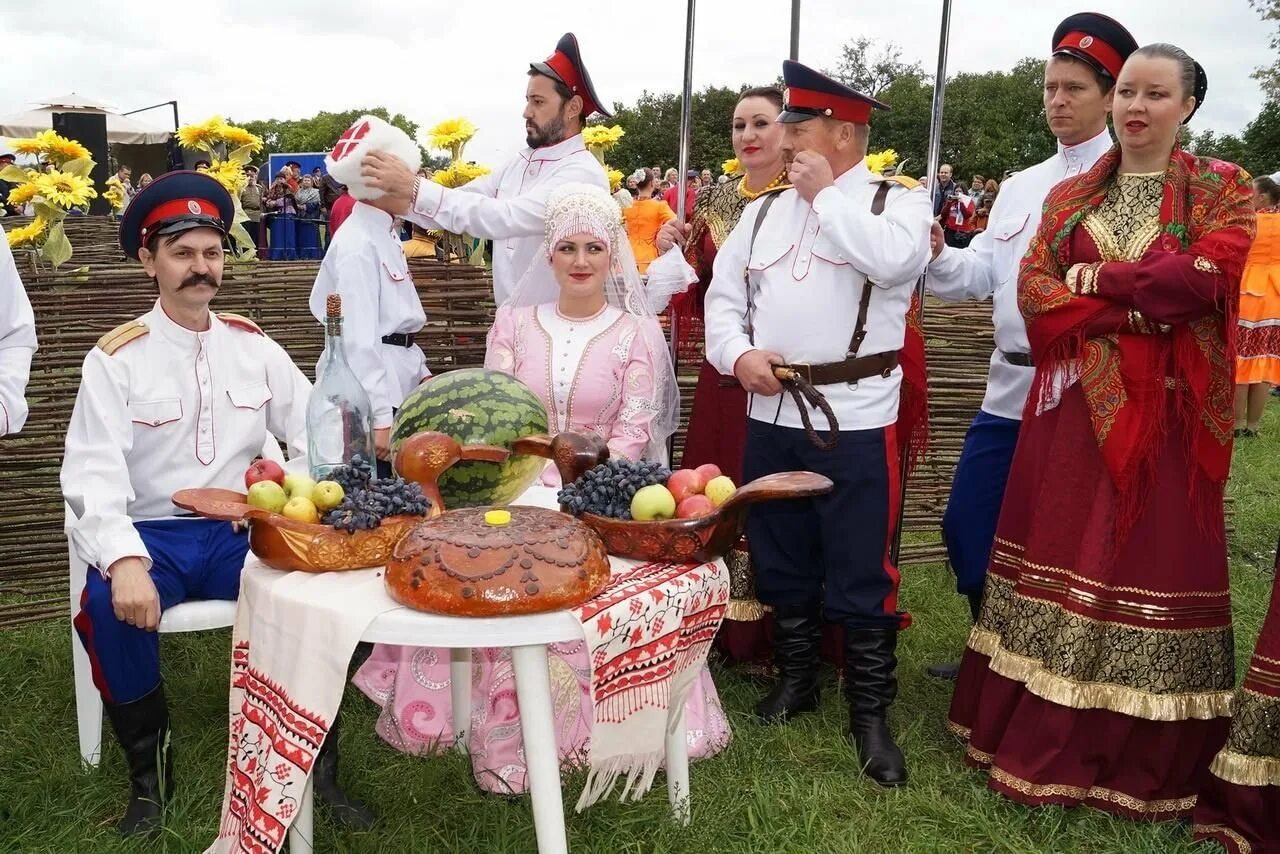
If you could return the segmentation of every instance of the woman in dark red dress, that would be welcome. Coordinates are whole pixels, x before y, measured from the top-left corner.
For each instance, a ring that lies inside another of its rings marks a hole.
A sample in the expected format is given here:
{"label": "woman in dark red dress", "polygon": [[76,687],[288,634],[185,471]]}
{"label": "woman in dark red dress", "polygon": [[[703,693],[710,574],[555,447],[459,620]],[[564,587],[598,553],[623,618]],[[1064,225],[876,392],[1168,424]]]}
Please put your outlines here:
{"label": "woman in dark red dress", "polygon": [[[747,204],[764,193],[785,185],[786,175],[781,149],[782,127],[776,120],[783,106],[782,92],[774,86],[744,90],[733,112],[732,146],[743,173],[741,179],[707,187],[699,193],[687,228],[686,257],[700,280],[687,292],[671,300],[681,353],[700,344],[704,303],[717,250],[734,228]],[[709,463],[717,465],[724,474],[740,484],[745,443],[747,406],[746,393],[734,378],[723,376],[703,358],[698,378],[680,466],[690,468]],[[716,644],[734,661],[755,661],[768,657],[770,649],[763,605],[755,598],[753,575],[746,549],[738,548],[725,557],[731,571],[731,599]],[[664,253],[681,232],[675,223],[669,223],[658,235],[658,249]]]}
{"label": "woman in dark red dress", "polygon": [[1113,113],[1120,144],[1087,173],[1054,187],[1023,265],[1018,290],[1037,370],[999,524],[980,617],[970,637],[950,712],[950,727],[967,741],[967,762],[990,771],[989,787],[1024,804],[1086,805],[1132,818],[1155,820],[1188,817],[1226,734],[1235,667],[1222,498],[1232,449],[1235,316],[1240,276],[1255,227],[1249,175],[1233,164],[1193,156],[1174,147],[1177,133],[1204,97],[1204,72],[1179,48],[1153,44],[1131,55],[1117,81]]}
{"label": "woman in dark red dress", "polygon": [[[1196,839],[1214,839],[1233,854],[1273,854],[1280,851],[1280,586],[1274,580],[1269,609],[1247,673],[1233,700],[1231,729],[1226,745],[1214,759],[1207,784],[1201,793],[1194,814]],[[1277,545],[1276,574],[1280,576],[1280,549]]]}

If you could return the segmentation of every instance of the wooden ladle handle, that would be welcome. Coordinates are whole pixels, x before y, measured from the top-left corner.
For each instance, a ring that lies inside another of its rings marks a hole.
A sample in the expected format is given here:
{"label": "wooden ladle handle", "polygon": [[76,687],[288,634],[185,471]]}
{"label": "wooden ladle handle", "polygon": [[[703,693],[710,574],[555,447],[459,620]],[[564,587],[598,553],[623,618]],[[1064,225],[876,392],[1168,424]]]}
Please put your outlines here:
{"label": "wooden ladle handle", "polygon": [[534,455],[553,460],[564,484],[572,483],[589,469],[606,461],[610,454],[606,441],[593,431],[579,432],[562,432],[552,437],[538,435],[521,438],[513,442],[512,453]]}

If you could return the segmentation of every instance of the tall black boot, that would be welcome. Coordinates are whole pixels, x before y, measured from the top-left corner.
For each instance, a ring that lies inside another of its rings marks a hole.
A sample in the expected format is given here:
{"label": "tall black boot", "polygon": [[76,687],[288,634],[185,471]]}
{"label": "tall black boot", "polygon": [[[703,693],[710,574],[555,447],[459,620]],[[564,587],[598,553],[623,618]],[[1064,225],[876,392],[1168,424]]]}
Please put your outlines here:
{"label": "tall black boot", "polygon": [[313,791],[317,799],[328,806],[333,817],[339,823],[358,830],[365,830],[373,826],[376,816],[370,808],[362,803],[349,797],[340,786],[337,779],[339,715],[336,716],[315,761],[312,778]]}
{"label": "tall black boot", "polygon": [[[926,668],[927,675],[940,679],[953,680],[957,679],[960,669],[960,661],[933,665]],[[982,592],[966,594],[973,620],[976,624],[978,617],[982,599]]]}
{"label": "tall black boot", "polygon": [[116,827],[123,836],[156,834],[161,830],[163,806],[173,790],[173,767],[167,704],[162,684],[151,692],[132,702],[116,704],[104,703],[105,713],[124,752],[129,772],[131,795],[125,814]]}
{"label": "tall black boot", "polygon": [[904,756],[892,737],[887,721],[888,711],[897,694],[896,653],[897,630],[856,628],[847,626],[845,634],[845,690],[850,712],[849,738],[854,747],[865,774],[881,786],[892,787],[904,785],[907,781],[907,772]]}
{"label": "tall black boot", "polygon": [[756,706],[756,717],[766,723],[784,723],[796,715],[816,710],[820,698],[817,679],[818,657],[822,631],[821,608],[816,602],[806,605],[775,608],[774,656],[779,678],[773,689]]}

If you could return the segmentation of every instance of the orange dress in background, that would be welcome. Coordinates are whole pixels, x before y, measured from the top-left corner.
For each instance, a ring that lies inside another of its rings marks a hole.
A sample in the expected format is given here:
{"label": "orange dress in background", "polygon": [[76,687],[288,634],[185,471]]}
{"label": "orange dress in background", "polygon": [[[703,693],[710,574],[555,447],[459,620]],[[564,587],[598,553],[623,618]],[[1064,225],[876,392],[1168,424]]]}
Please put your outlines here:
{"label": "orange dress in background", "polygon": [[640,274],[646,274],[649,263],[658,257],[656,237],[662,225],[675,218],[675,214],[662,199],[638,199],[622,212],[629,240]]}
{"label": "orange dress in background", "polygon": [[1236,383],[1242,385],[1261,383],[1280,385],[1280,210],[1272,208],[1257,211],[1257,235],[1251,247],[1242,277],[1238,322]]}

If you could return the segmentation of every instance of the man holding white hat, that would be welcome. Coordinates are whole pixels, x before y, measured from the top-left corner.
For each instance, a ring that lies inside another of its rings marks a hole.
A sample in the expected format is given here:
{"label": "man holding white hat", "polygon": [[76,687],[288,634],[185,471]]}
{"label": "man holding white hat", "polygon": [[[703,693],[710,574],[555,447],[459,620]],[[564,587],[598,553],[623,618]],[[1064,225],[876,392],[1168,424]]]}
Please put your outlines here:
{"label": "man holding white hat", "polygon": [[363,175],[370,186],[386,194],[371,202],[394,216],[401,216],[425,228],[464,233],[493,240],[493,274],[496,302],[504,303],[535,256],[543,240],[546,198],[555,186],[575,181],[608,188],[608,180],[600,164],[584,145],[581,132],[586,119],[594,113],[611,118],[598,97],[582,60],[575,35],[566,33],[546,61],[530,63],[524,114],[528,147],[501,168],[454,190],[421,178],[395,158],[382,151],[371,151],[363,160]]}

